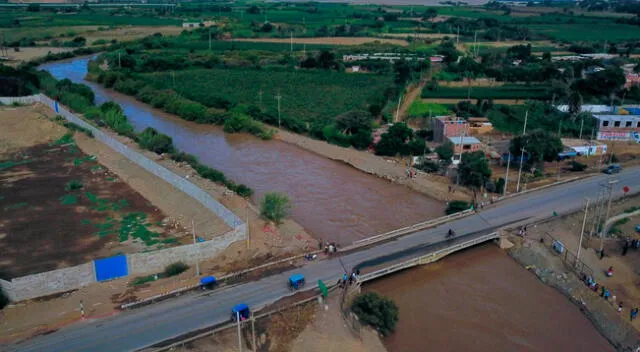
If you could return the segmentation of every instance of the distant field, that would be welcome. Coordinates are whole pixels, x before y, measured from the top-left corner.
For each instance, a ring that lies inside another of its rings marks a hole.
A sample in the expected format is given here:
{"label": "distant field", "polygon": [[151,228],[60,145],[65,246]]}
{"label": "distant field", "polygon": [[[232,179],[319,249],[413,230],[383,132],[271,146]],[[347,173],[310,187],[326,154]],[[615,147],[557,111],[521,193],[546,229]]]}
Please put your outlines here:
{"label": "distant field", "polygon": [[[303,121],[321,120],[330,121],[337,115],[352,109],[366,108],[368,98],[382,95],[382,92],[393,84],[391,77],[369,74],[352,74],[324,71],[274,71],[247,69],[211,69],[207,70],[190,70],[175,73],[175,87],[171,73],[152,73],[141,76],[157,88],[172,88],[185,97],[207,105],[216,98],[222,97],[232,102],[260,106],[268,110],[277,111],[277,103],[275,96],[280,92],[282,114]],[[260,94],[262,90],[262,104],[260,104]]]}
{"label": "distant field", "polygon": [[[291,47],[290,43],[280,43],[258,42],[241,41],[235,40],[217,41],[211,41],[211,50],[216,51],[239,50],[250,50],[273,51],[279,52],[282,51],[290,51]],[[190,40],[185,40],[182,38],[176,38],[171,40],[172,44],[171,49],[206,50],[209,48],[209,42],[205,40],[200,40],[196,41]],[[299,43],[294,43],[292,51],[313,50],[331,49],[336,45],[324,44],[308,44],[304,45]]]}
{"label": "distant field", "polygon": [[235,42],[246,42],[269,43],[280,43],[289,44],[293,41],[294,44],[313,44],[346,45],[358,45],[366,43],[377,42],[404,46],[408,45],[407,40],[369,37],[314,37],[312,38],[252,38],[234,39]]}
{"label": "distant field", "polygon": [[636,26],[612,23],[594,23],[588,24],[568,24],[540,25],[536,24],[527,26],[530,30],[550,36],[557,40],[576,41],[605,41],[613,42],[627,40],[637,40],[640,36],[640,26]]}
{"label": "distant field", "polygon": [[441,87],[436,91],[431,91],[427,89],[423,90],[422,95],[423,98],[455,98],[466,99],[468,96],[472,99],[546,99],[550,97],[547,86],[530,86],[509,84],[498,87],[471,87],[470,93],[468,88],[460,87]]}

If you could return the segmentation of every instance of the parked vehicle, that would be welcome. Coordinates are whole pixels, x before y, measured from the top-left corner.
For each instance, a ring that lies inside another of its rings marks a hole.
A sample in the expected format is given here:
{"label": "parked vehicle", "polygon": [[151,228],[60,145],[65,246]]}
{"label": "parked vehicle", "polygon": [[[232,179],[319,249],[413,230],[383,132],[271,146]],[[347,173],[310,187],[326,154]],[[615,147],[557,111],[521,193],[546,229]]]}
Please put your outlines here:
{"label": "parked vehicle", "polygon": [[241,303],[236,305],[232,308],[232,312],[231,317],[234,322],[240,321],[244,321],[250,317],[250,310],[247,304],[243,303]]}
{"label": "parked vehicle", "polygon": [[200,279],[200,285],[202,289],[212,289],[217,285],[217,281],[215,277],[213,276],[205,276]]}
{"label": "parked vehicle", "polygon": [[303,275],[301,274],[294,274],[289,277],[289,278],[288,282],[289,286],[292,290],[296,290],[303,287],[305,284],[305,279]]}
{"label": "parked vehicle", "polygon": [[603,173],[608,174],[616,174],[620,172],[622,168],[618,165],[614,165],[616,164],[609,166],[603,170]]}

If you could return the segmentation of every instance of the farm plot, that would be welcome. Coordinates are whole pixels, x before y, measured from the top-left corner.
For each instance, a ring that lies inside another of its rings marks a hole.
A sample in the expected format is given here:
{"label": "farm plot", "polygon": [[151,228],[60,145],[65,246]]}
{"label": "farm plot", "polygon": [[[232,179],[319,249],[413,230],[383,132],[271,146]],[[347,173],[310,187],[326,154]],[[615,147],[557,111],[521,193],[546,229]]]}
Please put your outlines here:
{"label": "farm plot", "polygon": [[270,111],[277,111],[277,96],[281,95],[281,116],[308,122],[319,120],[330,121],[339,114],[354,109],[365,109],[371,100],[382,96],[385,89],[393,85],[392,77],[372,74],[353,74],[325,71],[288,71],[237,69],[211,69],[209,70],[193,70],[171,73],[154,73],[141,75],[145,80],[157,88],[166,89],[171,88],[187,98],[208,105],[222,98],[234,103],[255,105]]}
{"label": "farm plot", "polygon": [[73,136],[66,129],[42,117],[34,117],[32,108],[3,108],[0,112],[0,122],[3,126],[0,136],[0,254],[0,278],[6,279],[83,263],[96,258],[166,246],[178,241],[161,225],[164,215],[125,183],[99,164],[94,156],[83,154],[75,144]]}
{"label": "farm plot", "polygon": [[455,98],[464,99],[468,98],[473,99],[549,99],[550,95],[547,87],[539,86],[530,86],[510,84],[506,84],[498,87],[469,87],[440,87],[436,90],[432,90],[424,89],[422,93],[422,98]]}

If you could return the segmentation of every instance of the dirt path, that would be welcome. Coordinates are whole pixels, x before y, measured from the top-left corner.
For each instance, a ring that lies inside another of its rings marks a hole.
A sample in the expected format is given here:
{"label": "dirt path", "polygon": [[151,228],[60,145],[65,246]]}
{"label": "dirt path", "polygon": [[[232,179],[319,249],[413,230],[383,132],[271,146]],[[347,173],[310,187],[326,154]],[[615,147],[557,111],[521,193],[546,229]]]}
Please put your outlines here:
{"label": "dirt path", "polygon": [[394,122],[400,122],[405,121],[409,109],[415,100],[420,98],[421,93],[425,86],[427,81],[430,78],[422,78],[418,83],[410,85],[407,90],[407,94],[405,95],[402,103],[400,107],[399,112]]}
{"label": "dirt path", "polygon": [[428,174],[420,174],[414,178],[409,178],[406,174],[406,165],[401,163],[397,160],[380,157],[365,151],[361,151],[350,148],[344,148],[321,141],[312,139],[308,137],[280,130],[276,136],[276,138],[285,142],[290,143],[333,160],[344,162],[364,172],[369,173],[396,183],[404,185],[416,191],[436,199],[444,201],[453,199],[470,200],[471,196],[466,191],[456,192],[453,196],[449,191],[450,182],[446,177]]}

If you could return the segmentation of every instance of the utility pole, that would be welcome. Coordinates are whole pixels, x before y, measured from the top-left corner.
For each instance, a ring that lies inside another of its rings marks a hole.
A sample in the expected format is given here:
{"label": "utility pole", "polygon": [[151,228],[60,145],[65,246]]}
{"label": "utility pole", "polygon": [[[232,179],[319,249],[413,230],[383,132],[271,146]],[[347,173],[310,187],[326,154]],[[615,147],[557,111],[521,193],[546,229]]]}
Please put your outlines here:
{"label": "utility pole", "polygon": [[[517,194],[520,190],[521,173],[522,173],[523,164],[525,149],[524,147],[521,148],[520,163],[517,182],[517,185],[516,192]],[[525,118],[522,135],[524,136],[526,134],[526,130],[528,119],[528,109],[525,114]]]}
{"label": "utility pole", "polygon": [[196,250],[196,276],[200,276],[199,259],[199,248],[197,245],[196,239],[195,222],[193,218],[192,220],[192,229],[193,243]]}
{"label": "utility pole", "polygon": [[240,312],[236,312],[237,323],[237,327],[238,341],[239,352],[242,352],[242,348],[241,331],[240,325],[241,323],[240,316]]}
{"label": "utility pole", "polygon": [[456,42],[456,46],[459,45],[459,29],[460,29],[458,25],[457,29]]}
{"label": "utility pole", "polygon": [[280,92],[279,90],[275,98],[277,99],[278,117],[278,126],[280,129],[281,125],[281,101],[282,95],[281,97]]}
{"label": "utility pole", "polygon": [[579,138],[581,141],[582,137],[584,122],[584,118],[581,118],[581,124],[579,134]]}
{"label": "utility pole", "polygon": [[398,122],[399,114],[399,110],[401,105],[402,97],[402,93],[399,98],[397,109],[395,117],[395,121],[393,122]]}
{"label": "utility pole", "polygon": [[518,175],[516,192],[517,194],[520,190],[520,184],[522,171],[523,165],[524,155],[525,151],[526,151],[524,147],[522,149],[521,147],[520,163]]}
{"label": "utility pole", "polygon": [[508,156],[507,167],[505,177],[505,182],[503,192],[503,196],[505,196],[507,192],[508,186],[508,180],[510,164],[511,155],[509,150]]}
{"label": "utility pole", "polygon": [[578,246],[576,258],[576,266],[579,261],[583,238],[587,219],[589,203],[589,198],[587,198],[586,201],[585,209],[584,214],[582,226],[580,234],[579,244]]}
{"label": "utility pole", "polygon": [[[617,180],[612,179],[607,182],[608,192],[608,202],[606,214],[604,220],[605,225],[608,219],[609,219],[611,207],[613,191],[613,186],[619,181]],[[600,230],[600,252],[602,253],[603,250],[604,238],[606,234],[607,233],[603,233],[604,227]]]}
{"label": "utility pole", "polygon": [[211,28],[209,28],[209,44],[208,42],[209,46],[209,51],[211,51],[211,43],[212,45],[211,40]]}
{"label": "utility pole", "polygon": [[459,185],[460,174],[459,173],[459,169],[461,161],[463,149],[463,139],[465,132],[465,130],[464,129],[460,136],[460,144],[459,146],[460,150],[458,162],[458,166],[456,170],[456,185]]}
{"label": "utility pole", "polygon": [[121,67],[121,53],[122,52],[118,51],[118,64],[120,70]]}

